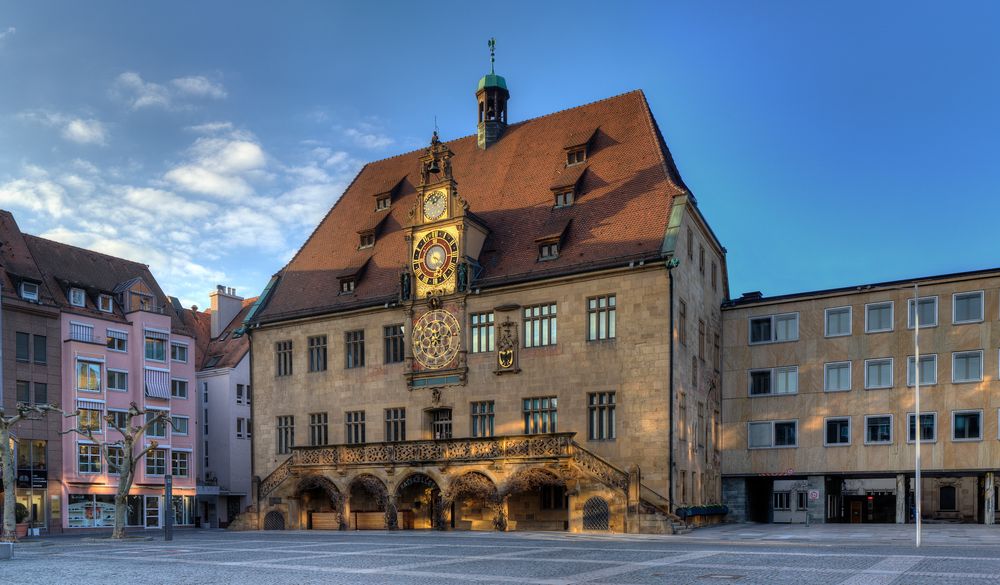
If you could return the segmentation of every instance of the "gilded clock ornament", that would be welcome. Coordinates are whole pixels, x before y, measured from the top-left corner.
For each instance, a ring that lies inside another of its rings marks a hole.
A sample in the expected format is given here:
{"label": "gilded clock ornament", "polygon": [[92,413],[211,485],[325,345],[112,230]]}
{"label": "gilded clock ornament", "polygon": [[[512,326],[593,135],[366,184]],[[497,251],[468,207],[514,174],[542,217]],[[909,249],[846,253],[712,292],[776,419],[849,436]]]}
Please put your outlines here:
{"label": "gilded clock ornament", "polygon": [[451,363],[458,354],[460,347],[460,325],[457,319],[447,310],[430,310],[419,318],[413,328],[413,354],[417,362],[426,369],[440,369]]}
{"label": "gilded clock ornament", "polygon": [[424,200],[423,207],[424,216],[426,220],[431,221],[437,220],[443,216],[446,210],[447,204],[447,192],[443,190],[436,190],[427,195]]}
{"label": "gilded clock ornament", "polygon": [[456,270],[458,257],[458,240],[450,233],[443,230],[434,230],[424,235],[415,245],[411,262],[411,267],[416,278],[419,282],[429,286],[437,286],[450,279]]}

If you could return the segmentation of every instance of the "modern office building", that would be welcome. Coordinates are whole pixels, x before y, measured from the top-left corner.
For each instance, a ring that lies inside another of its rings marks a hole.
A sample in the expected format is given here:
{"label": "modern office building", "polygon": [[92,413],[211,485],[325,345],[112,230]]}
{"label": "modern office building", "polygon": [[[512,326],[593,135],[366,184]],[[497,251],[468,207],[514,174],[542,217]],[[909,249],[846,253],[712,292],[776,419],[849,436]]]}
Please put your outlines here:
{"label": "modern office building", "polygon": [[[771,297],[750,293],[724,305],[723,489],[731,520],[794,522],[815,522],[909,522],[915,517],[915,443],[919,428],[923,480],[921,484],[922,517],[929,520],[995,523],[997,511],[997,473],[1000,469],[998,360],[1000,356],[1000,270],[987,270]],[[920,417],[917,425],[915,382],[920,371]],[[916,358],[914,327],[919,320],[919,363]]]}
{"label": "modern office building", "polygon": [[263,528],[407,527],[415,528],[663,531],[673,507],[720,502],[720,305],[727,297],[725,254],[680,176],[643,93],[636,91],[526,121],[508,122],[509,91],[503,77],[492,73],[481,79],[469,110],[477,134],[442,143],[435,134],[429,147],[366,165],[291,261],[274,277],[248,317],[254,397],[253,469],[258,481],[256,515]]}

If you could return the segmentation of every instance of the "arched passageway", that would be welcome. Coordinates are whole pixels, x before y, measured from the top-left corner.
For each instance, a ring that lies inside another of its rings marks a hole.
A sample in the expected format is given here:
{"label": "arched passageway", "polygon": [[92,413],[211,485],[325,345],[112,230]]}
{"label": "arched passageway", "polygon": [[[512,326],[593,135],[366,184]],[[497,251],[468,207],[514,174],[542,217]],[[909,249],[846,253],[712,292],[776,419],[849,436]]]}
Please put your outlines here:
{"label": "arched passageway", "polygon": [[414,473],[404,478],[397,486],[395,492],[395,506],[398,513],[399,527],[405,529],[429,529],[442,526],[444,512],[441,500],[441,491],[436,481],[425,473]]}

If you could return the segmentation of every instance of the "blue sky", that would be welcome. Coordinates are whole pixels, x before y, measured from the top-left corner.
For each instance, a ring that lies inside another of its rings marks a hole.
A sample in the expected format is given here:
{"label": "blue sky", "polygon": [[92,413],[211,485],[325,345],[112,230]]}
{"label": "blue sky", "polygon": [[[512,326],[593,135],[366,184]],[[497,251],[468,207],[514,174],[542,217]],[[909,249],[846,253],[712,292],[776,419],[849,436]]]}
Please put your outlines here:
{"label": "blue sky", "polygon": [[492,15],[483,3],[328,3],[192,2],[0,3],[0,206],[14,212],[24,231],[147,262],[168,293],[204,307],[211,287],[220,282],[251,296],[291,257],[364,162],[424,146],[437,120],[443,139],[474,132],[476,80],[488,69],[487,37],[497,37],[497,69],[511,86],[510,119],[521,120],[639,88],[644,90],[685,180],[728,252],[731,293],[757,289],[772,294],[998,266],[1000,101],[1000,36],[991,30],[1000,19],[1000,4],[965,2],[949,4],[857,2],[580,3],[498,2]]}

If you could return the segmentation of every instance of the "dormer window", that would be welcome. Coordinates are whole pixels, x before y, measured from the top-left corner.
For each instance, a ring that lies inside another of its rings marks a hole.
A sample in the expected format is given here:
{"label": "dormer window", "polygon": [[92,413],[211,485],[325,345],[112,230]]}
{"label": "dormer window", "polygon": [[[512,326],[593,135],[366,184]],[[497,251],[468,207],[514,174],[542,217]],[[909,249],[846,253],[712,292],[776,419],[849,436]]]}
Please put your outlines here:
{"label": "dormer window", "polygon": [[23,282],[20,287],[21,297],[25,300],[37,302],[39,299],[39,285],[35,283]]}
{"label": "dormer window", "polygon": [[359,248],[366,248],[373,247],[375,243],[375,233],[364,233],[360,235],[360,243]]}
{"label": "dormer window", "polygon": [[100,294],[98,297],[98,307],[100,311],[109,313],[113,312],[114,305],[112,296],[107,294]]}
{"label": "dormer window", "polygon": [[573,189],[566,189],[568,190],[557,191],[555,194],[555,207],[558,208],[572,206],[574,199],[574,193]]}
{"label": "dormer window", "polygon": [[582,163],[586,161],[586,148],[578,148],[567,151],[567,166],[570,166]]}
{"label": "dormer window", "polygon": [[353,279],[343,279],[340,283],[340,294],[348,294],[353,293],[355,289],[355,285],[356,281]]}
{"label": "dormer window", "polygon": [[376,198],[376,211],[388,210],[391,206],[391,197],[388,195]]}
{"label": "dormer window", "polygon": [[83,290],[79,288],[74,288],[69,289],[69,301],[71,305],[78,307],[85,307],[85,294]]}
{"label": "dormer window", "polygon": [[540,245],[539,248],[539,260],[550,260],[558,258],[559,252],[559,246],[558,242],[553,242]]}

